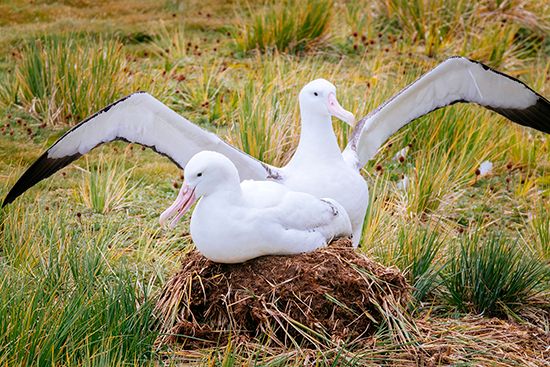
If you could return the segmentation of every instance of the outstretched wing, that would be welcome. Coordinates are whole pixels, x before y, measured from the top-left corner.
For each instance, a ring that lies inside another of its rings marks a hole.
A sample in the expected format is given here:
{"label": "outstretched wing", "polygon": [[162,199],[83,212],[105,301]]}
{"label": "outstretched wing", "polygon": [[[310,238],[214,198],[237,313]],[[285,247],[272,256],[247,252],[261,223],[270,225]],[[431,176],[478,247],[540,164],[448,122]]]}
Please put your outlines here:
{"label": "outstretched wing", "polygon": [[343,154],[349,162],[355,159],[356,166],[360,168],[375,155],[379,148],[391,135],[410,122],[437,109],[460,102],[478,104],[496,112],[519,124],[550,133],[550,102],[517,79],[492,69],[481,63],[461,57],[451,57],[398,93],[364,118],[356,125],[351,138]]}
{"label": "outstretched wing", "polygon": [[168,157],[182,169],[192,156],[202,150],[210,150],[219,152],[231,159],[238,169],[241,179],[255,179],[260,180],[277,175],[277,169],[261,162],[224,142],[216,135],[200,128],[187,120],[150,95],[144,92],[137,92],[117,101],[83,121],[68,131],[30,166],[15,184],[4,200],[2,206],[9,204],[28,189],[40,181],[50,176],[99,145],[116,140],[122,140],[150,147],[158,153]]}

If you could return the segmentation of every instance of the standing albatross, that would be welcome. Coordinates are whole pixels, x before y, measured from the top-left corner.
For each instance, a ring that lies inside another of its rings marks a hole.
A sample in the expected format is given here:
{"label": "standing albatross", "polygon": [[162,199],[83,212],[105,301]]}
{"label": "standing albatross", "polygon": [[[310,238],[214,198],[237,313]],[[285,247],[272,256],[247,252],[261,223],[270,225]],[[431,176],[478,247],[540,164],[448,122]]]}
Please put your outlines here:
{"label": "standing albatross", "polygon": [[452,57],[425,74],[384,103],[356,124],[347,147],[341,152],[332,128],[331,115],[351,123],[351,114],[340,107],[336,100],[334,86],[323,80],[315,80],[304,87],[300,93],[300,104],[302,127],[299,145],[295,154],[286,166],[279,168],[261,162],[222,141],[219,137],[198,127],[176,113],[147,93],[139,92],[123,98],[88,118],[67,132],[30,166],[10,190],[3,202],[5,206],[42,179],[46,178],[97,146],[115,140],[124,140],[150,147],[159,153],[167,156],[181,168],[199,151],[210,150],[222,153],[235,164],[241,179],[272,180],[279,182],[295,191],[302,191],[316,196],[333,198],[346,209],[352,224],[354,246],[358,245],[368,201],[368,188],[359,171],[369,161],[389,137],[408,123],[434,110],[457,103],[474,103],[494,111],[519,124],[550,134],[550,102],[517,79],[492,69],[481,63],[461,57]]}

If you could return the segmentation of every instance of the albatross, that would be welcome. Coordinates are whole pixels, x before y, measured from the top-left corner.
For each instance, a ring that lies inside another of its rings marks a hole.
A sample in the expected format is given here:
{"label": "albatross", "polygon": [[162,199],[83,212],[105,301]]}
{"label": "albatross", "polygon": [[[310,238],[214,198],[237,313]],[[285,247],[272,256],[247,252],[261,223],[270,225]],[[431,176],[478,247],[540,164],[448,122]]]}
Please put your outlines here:
{"label": "albatross", "polygon": [[282,184],[294,191],[306,192],[318,197],[329,197],[340,203],[346,210],[352,225],[354,247],[359,244],[364,218],[368,204],[368,188],[359,170],[370,160],[389,137],[410,122],[437,109],[457,103],[474,103],[496,112],[514,122],[550,134],[550,102],[518,79],[495,70],[479,62],[462,57],[453,57],[446,60],[389,99],[354,125],[350,140],[344,150],[340,150],[332,126],[331,116],[335,116],[351,124],[353,116],[337,103],[334,86],[323,79],[315,80],[304,87],[299,96],[301,120],[301,133],[298,147],[294,155],[286,166],[279,168],[260,161],[226,143],[216,135],[200,128],[178,114],[147,93],[138,92],[121,99],[83,121],[68,131],[33,163],[23,174],[8,193],[2,205],[7,205],[39,181],[46,178],[101,144],[115,140],[122,140],[147,146],[168,157],[183,170],[192,155],[204,150],[216,151],[228,157],[236,167],[241,180],[271,180]]}
{"label": "albatross", "polygon": [[169,224],[173,227],[190,208],[196,200],[200,199],[191,216],[190,230],[191,236],[199,252],[212,261],[223,263],[239,263],[264,255],[290,255],[309,252],[326,245],[334,238],[351,235],[351,224],[345,210],[335,201],[329,198],[320,199],[310,194],[292,191],[284,185],[275,182],[246,180],[241,182],[237,169],[231,161],[220,153],[209,151],[202,151],[191,158],[185,168],[184,175],[185,180],[174,204],[161,214],[160,219],[161,225],[172,219]]}

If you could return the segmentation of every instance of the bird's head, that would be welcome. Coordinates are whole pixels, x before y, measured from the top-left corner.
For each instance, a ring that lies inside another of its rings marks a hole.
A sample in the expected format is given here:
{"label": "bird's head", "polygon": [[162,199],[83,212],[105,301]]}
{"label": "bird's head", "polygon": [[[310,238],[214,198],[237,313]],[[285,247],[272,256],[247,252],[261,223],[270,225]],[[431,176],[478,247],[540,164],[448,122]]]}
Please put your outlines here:
{"label": "bird's head", "polygon": [[169,226],[174,227],[177,222],[191,207],[196,200],[203,196],[207,196],[217,191],[224,190],[234,190],[239,187],[240,181],[238,172],[234,164],[226,157],[220,153],[209,151],[202,151],[193,156],[189,161],[184,170],[184,182],[176,200],[172,205],[161,214],[159,223],[163,224],[173,216]]}
{"label": "bird's head", "polygon": [[336,87],[331,83],[324,79],[317,79],[312,81],[303,87],[299,95],[299,101],[302,114],[313,116],[321,119],[322,118],[328,116],[333,116],[353,126],[355,122],[355,118],[353,114],[342,107],[339,103],[336,97]]}

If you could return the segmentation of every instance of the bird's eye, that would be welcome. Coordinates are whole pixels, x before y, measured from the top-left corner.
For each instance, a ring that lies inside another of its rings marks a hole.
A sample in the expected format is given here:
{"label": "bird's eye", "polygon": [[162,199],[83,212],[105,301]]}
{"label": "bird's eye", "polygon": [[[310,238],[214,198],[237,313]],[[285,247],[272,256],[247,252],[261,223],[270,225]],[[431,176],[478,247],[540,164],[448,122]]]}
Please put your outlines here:
{"label": "bird's eye", "polygon": [[317,96],[318,96],[318,92],[314,92],[314,95]]}
{"label": "bird's eye", "polygon": [[200,173],[199,174],[198,172],[197,177],[201,177],[202,176],[202,172]]}

